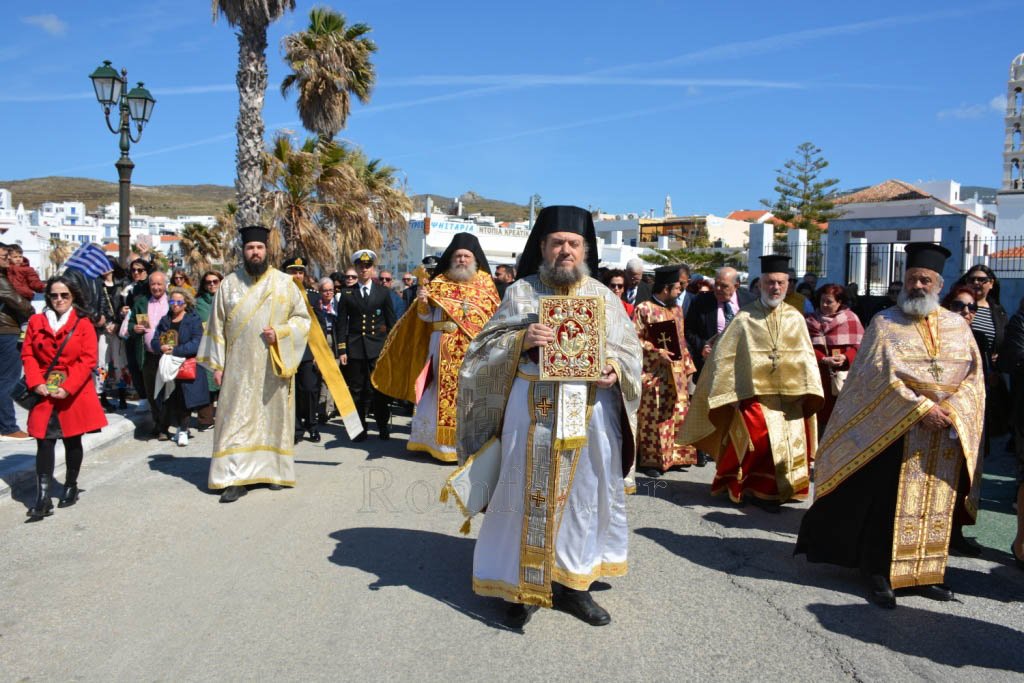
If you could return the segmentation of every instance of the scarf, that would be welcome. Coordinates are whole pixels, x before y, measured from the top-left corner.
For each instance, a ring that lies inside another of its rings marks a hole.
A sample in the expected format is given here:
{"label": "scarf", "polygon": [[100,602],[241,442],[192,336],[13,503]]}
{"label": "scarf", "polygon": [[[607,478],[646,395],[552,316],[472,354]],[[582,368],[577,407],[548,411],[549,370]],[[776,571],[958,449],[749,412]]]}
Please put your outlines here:
{"label": "scarf", "polygon": [[55,334],[65,325],[69,318],[73,308],[69,308],[63,315],[58,317],[57,313],[53,309],[47,308],[45,311],[45,315],[53,332]]}
{"label": "scarf", "polygon": [[833,316],[826,316],[820,313],[815,313],[807,317],[808,330],[811,338],[812,345],[816,347],[839,347],[848,346],[859,347],[864,333],[864,329],[859,319],[850,309],[843,307]]}

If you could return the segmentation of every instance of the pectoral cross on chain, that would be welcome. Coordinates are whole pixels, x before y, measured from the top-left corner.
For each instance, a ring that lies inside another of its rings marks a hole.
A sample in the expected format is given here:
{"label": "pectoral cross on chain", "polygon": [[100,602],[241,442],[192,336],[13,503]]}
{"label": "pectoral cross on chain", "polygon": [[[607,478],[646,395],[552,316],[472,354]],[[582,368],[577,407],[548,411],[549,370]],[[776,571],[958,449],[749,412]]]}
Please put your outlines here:
{"label": "pectoral cross on chain", "polygon": [[468,302],[464,301],[463,301],[461,305],[463,314],[464,316],[468,316],[469,306]]}
{"label": "pectoral cross on chain", "polygon": [[930,365],[928,371],[933,377],[936,383],[940,380],[943,371],[935,358],[931,358]]}
{"label": "pectoral cross on chain", "polygon": [[780,358],[776,349],[773,349],[771,354],[768,356],[772,363],[772,373],[777,369]]}

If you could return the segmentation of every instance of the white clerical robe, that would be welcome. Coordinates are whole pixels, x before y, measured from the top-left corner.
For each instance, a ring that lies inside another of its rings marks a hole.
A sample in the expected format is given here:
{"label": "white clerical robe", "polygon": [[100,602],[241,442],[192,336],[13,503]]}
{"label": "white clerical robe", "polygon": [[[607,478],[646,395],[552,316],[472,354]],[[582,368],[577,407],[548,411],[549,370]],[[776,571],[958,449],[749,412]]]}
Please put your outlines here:
{"label": "white clerical robe", "polygon": [[[455,445],[439,444],[437,438],[437,421],[438,381],[440,350],[440,343],[443,332],[435,329],[430,336],[428,356],[430,360],[432,381],[424,387],[423,392],[417,404],[412,421],[410,438],[407,449],[417,451],[426,451],[439,460],[446,462],[455,462],[457,458]],[[440,322],[446,319],[444,311],[437,306],[430,306],[429,314],[425,315],[416,314],[426,322]]]}
{"label": "white clerical robe", "polygon": [[[284,273],[271,268],[255,282],[242,268],[224,279],[215,297],[210,317],[199,349],[198,362],[211,371],[223,371],[208,486],[213,490],[230,486],[263,483],[294,486],[293,439],[295,413],[293,378],[306,346],[310,320],[301,292]],[[268,347],[261,335],[265,327],[273,327],[278,341]]]}
{"label": "white clerical robe", "polygon": [[[458,438],[459,456],[463,464],[479,456],[493,436],[500,439],[501,457],[498,481],[491,492],[474,553],[473,588],[477,594],[500,597],[513,602],[550,606],[552,582],[585,591],[595,579],[626,574],[628,528],[626,519],[624,475],[632,461],[640,386],[641,344],[620,302],[605,286],[589,278],[567,291],[550,287],[534,274],[508,287],[500,308],[470,346],[460,372]],[[606,362],[616,369],[619,383],[601,390],[593,382],[585,384],[584,438],[559,447],[559,427],[563,411],[572,412],[559,382],[540,381],[537,362],[521,351],[526,328],[536,317],[540,295],[596,296],[603,300],[604,353]]]}

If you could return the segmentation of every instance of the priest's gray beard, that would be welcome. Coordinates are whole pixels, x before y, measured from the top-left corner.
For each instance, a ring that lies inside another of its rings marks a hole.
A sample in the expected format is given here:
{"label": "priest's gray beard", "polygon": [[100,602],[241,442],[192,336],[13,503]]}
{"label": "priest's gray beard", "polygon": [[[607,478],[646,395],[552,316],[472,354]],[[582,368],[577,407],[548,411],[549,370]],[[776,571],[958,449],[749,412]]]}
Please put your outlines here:
{"label": "priest's gray beard", "polygon": [[474,275],[477,269],[477,265],[475,259],[466,265],[451,265],[446,274],[448,279],[457,282],[468,282]]}
{"label": "priest's gray beard", "polygon": [[906,315],[917,318],[921,318],[926,316],[937,309],[939,305],[939,299],[938,294],[930,293],[920,290],[908,293],[906,290],[901,290],[897,299],[897,304]]}
{"label": "priest's gray beard", "polygon": [[542,279],[551,286],[560,287],[567,287],[578,283],[590,275],[589,268],[585,261],[581,262],[570,268],[556,266],[545,261],[539,267],[539,274]]}
{"label": "priest's gray beard", "polygon": [[244,270],[251,276],[255,278],[258,278],[264,274],[268,269],[268,261],[264,260],[260,262],[252,262],[247,259],[243,259]]}
{"label": "priest's gray beard", "polygon": [[767,293],[762,291],[760,294],[760,302],[766,307],[773,309],[777,308],[783,301],[786,295],[780,295],[776,297],[772,297]]}

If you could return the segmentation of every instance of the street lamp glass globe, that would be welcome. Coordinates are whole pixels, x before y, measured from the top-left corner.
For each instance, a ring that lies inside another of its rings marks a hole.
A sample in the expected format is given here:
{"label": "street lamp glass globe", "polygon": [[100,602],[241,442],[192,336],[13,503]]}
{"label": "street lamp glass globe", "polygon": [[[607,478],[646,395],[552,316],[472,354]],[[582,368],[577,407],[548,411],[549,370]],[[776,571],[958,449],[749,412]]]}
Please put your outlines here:
{"label": "street lamp glass globe", "polygon": [[127,96],[128,104],[131,116],[134,120],[143,125],[147,123],[151,115],[155,104],[155,100],[147,89],[143,88],[143,83],[139,82],[137,86],[130,91]]}
{"label": "street lamp glass globe", "polygon": [[108,107],[118,102],[121,95],[122,84],[121,79],[116,70],[111,67],[111,61],[105,60],[102,65],[95,70],[90,76],[93,83],[97,99],[101,104]]}

